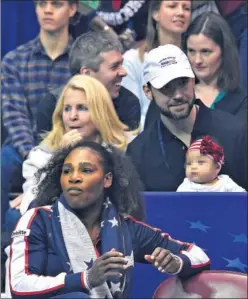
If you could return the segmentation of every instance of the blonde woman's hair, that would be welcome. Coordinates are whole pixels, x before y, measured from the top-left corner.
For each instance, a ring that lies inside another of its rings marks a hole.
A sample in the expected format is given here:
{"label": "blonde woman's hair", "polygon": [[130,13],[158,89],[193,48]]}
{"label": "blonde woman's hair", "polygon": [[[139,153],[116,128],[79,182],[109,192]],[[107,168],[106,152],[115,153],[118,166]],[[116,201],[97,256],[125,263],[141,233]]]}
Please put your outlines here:
{"label": "blonde woman's hair", "polygon": [[98,137],[96,141],[106,143],[107,145],[111,145],[121,150],[125,150],[127,143],[126,131],[128,131],[128,127],[120,121],[115,110],[112,100],[107,90],[103,84],[94,78],[87,75],[74,75],[69,81],[64,88],[58,101],[52,117],[53,128],[44,139],[41,143],[47,146],[51,150],[59,149],[61,140],[65,132],[62,116],[64,107],[64,100],[66,92],[70,89],[80,90],[84,92],[87,100],[87,104],[91,120],[99,133]]}

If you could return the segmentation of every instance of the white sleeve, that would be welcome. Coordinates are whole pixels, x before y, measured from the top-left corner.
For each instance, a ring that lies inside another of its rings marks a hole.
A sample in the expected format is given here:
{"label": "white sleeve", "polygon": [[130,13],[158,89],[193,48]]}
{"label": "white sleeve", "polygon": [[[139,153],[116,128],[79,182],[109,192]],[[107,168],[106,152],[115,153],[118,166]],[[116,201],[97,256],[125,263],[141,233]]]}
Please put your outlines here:
{"label": "white sleeve", "polygon": [[141,110],[141,119],[140,123],[142,130],[144,125],[145,119],[146,114],[150,103],[150,101],[146,96],[143,90],[144,79],[143,78],[143,63],[140,61],[138,51],[137,49],[131,49],[125,53],[123,57],[124,57],[123,66],[127,72],[127,76],[125,76],[122,80],[122,81],[121,85],[133,93],[139,99]]}
{"label": "white sleeve", "polygon": [[[20,219],[11,237],[12,241],[10,251],[9,279],[11,294],[13,299],[41,298],[46,299],[52,298],[58,294],[66,294],[76,292],[84,292],[85,288],[85,272],[72,274],[64,272],[59,273],[56,275],[54,274],[50,276],[46,274],[48,259],[49,246],[47,240],[48,232],[45,225],[44,220],[39,212],[41,209],[51,212],[51,207],[45,207],[28,210]],[[49,260],[52,261],[53,257]]]}
{"label": "white sleeve", "polygon": [[241,187],[237,184],[229,177],[228,178],[226,182],[226,192],[248,192],[243,188]]}
{"label": "white sleeve", "polygon": [[26,212],[30,204],[34,199],[36,194],[35,189],[36,189],[38,185],[36,181],[35,174],[35,173],[47,163],[50,158],[52,154],[48,152],[46,152],[40,148],[38,147],[34,147],[30,152],[26,160],[24,161],[23,166],[23,170],[22,170],[25,181],[22,187],[23,187],[23,198],[20,207],[20,211],[22,215]]}
{"label": "white sleeve", "polygon": [[122,86],[129,90],[140,100],[141,96],[140,91],[142,87],[141,85],[140,87],[140,74],[142,71],[142,66],[140,62],[137,60],[139,59],[137,50],[136,49],[132,49],[128,51],[122,56],[124,57],[123,66],[127,72],[127,76],[125,76],[122,80]]}

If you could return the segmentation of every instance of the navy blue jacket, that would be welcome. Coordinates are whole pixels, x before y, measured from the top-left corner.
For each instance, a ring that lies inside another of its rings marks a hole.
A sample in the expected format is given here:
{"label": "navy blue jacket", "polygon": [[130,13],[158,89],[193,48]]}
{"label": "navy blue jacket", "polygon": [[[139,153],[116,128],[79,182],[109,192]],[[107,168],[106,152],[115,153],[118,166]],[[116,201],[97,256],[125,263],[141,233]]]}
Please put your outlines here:
{"label": "navy blue jacket", "polygon": [[[87,292],[83,280],[83,273],[74,273],[68,269],[66,274],[55,248],[51,219],[53,211],[51,206],[29,209],[22,217],[18,223],[16,228],[12,235],[12,240],[10,258],[10,285],[12,298],[48,298],[57,295],[75,292]],[[135,262],[145,263],[144,254],[151,254],[158,247],[169,249],[174,254],[178,256],[182,259],[183,263],[179,276],[185,278],[209,268],[210,261],[204,251],[195,245],[178,241],[173,239],[167,234],[158,229],[152,227],[131,217],[121,220],[127,223],[131,236]],[[101,247],[97,250],[101,253]]]}

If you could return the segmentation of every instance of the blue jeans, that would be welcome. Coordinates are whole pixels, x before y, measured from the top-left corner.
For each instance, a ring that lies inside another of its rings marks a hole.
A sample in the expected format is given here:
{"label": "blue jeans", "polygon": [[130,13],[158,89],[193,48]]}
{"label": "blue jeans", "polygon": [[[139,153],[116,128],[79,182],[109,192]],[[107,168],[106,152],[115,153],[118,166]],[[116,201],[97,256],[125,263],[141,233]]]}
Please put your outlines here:
{"label": "blue jeans", "polygon": [[[23,159],[17,151],[10,145],[2,146],[1,157],[1,163],[2,161],[1,168],[1,223],[2,231],[9,231],[12,229],[6,227],[6,213],[9,208],[9,194],[12,188],[14,181],[16,185],[16,182],[20,183],[20,187],[22,186],[22,182],[21,175]],[[13,213],[9,213],[7,217],[14,217],[14,222],[16,218]],[[12,219],[8,219],[8,223],[12,223]]]}
{"label": "blue jeans", "polygon": [[238,47],[240,60],[241,68],[242,88],[246,90],[247,90],[247,54],[248,56],[247,47],[247,33],[248,35],[247,25],[248,5],[244,4],[234,12],[234,13],[227,17],[227,20],[235,38]]}

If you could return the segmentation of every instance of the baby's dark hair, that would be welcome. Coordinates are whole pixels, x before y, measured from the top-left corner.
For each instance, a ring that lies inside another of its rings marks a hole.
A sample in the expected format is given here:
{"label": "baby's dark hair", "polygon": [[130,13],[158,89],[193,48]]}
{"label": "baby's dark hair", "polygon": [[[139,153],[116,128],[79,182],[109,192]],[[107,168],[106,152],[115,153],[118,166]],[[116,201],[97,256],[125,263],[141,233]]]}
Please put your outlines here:
{"label": "baby's dark hair", "polygon": [[113,179],[111,187],[106,189],[105,194],[106,198],[108,196],[120,214],[133,216],[140,220],[144,220],[144,205],[141,193],[143,190],[143,186],[139,178],[138,174],[130,160],[130,159],[121,152],[111,146],[105,147],[97,143],[89,141],[80,141],[68,147],[65,147],[55,152],[49,162],[35,174],[38,185],[37,189],[36,204],[39,206],[49,205],[53,203],[54,199],[59,197],[63,192],[61,187],[60,180],[63,165],[66,158],[74,149],[81,148],[87,148],[97,153],[100,158],[103,169],[105,174],[111,172],[113,176]]}

